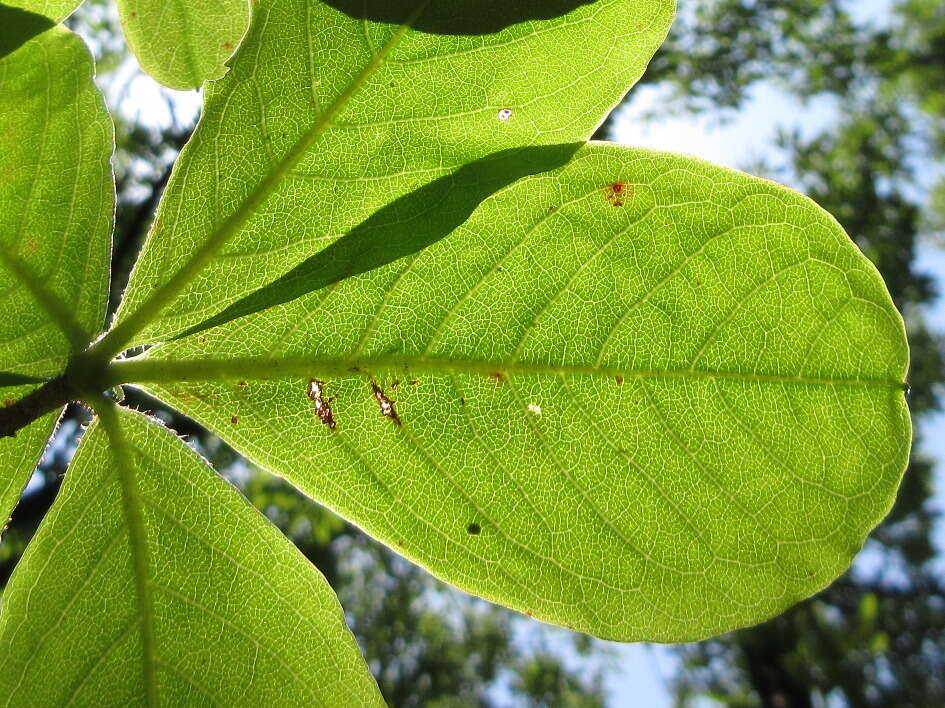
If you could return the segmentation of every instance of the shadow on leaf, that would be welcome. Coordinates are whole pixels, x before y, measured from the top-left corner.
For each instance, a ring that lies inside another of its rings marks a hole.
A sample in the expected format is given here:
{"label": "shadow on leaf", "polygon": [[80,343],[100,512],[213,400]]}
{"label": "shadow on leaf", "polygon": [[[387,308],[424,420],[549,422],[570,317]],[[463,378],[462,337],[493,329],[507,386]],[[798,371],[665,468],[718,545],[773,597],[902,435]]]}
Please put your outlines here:
{"label": "shadow on leaf", "polygon": [[54,26],[55,22],[48,17],[25,10],[0,4],[0,47],[0,59],[12,53],[31,39]]}
{"label": "shadow on leaf", "polygon": [[375,269],[417,252],[444,238],[465,222],[480,203],[499,190],[524,177],[552,170],[567,163],[582,143],[514,148],[501,151],[466,165],[403,196],[378,211],[351,231],[274,281],[233,303],[218,314],[186,330],[173,339],[179,339],[265,309],[288,302],[349,277]]}
{"label": "shadow on leaf", "polygon": [[[430,4],[411,25],[416,30],[433,34],[456,35],[476,35],[496,33],[512,25],[529,20],[546,20],[564,15],[581,6],[593,3],[598,0],[431,0]],[[417,8],[421,0],[322,0],[327,4],[353,18],[398,25],[404,23]]]}

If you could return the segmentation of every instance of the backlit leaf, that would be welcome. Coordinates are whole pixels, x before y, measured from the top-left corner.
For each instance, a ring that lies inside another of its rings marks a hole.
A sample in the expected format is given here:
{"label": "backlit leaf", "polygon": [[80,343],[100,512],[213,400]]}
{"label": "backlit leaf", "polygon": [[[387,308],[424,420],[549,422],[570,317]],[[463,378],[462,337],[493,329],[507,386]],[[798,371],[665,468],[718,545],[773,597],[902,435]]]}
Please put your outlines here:
{"label": "backlit leaf", "polygon": [[554,623],[617,640],[689,641],[763,620],[819,590],[844,571],[869,531],[888,512],[908,456],[911,428],[903,396],[907,354],[902,322],[877,273],[832,218],[809,200],[778,185],[690,158],[600,144],[585,148],[563,169],[523,179],[486,200],[462,227],[423,251],[297,300],[153,350],[143,361],[124,364],[125,380],[156,381],[147,388],[216,432],[253,460],[278,473],[413,560],[461,588]]}
{"label": "backlit leaf", "polygon": [[0,312],[0,370],[36,376],[59,374],[70,352],[83,347],[102,329],[107,297],[111,231],[114,207],[114,182],[109,160],[113,147],[113,127],[101,97],[92,80],[92,60],[82,40],[65,29],[57,26],[38,35],[0,60]]}
{"label": "backlit leaf", "polygon": [[57,499],[13,575],[4,596],[0,625],[0,693],[8,705],[255,705],[381,705],[380,695],[345,624],[340,605],[320,573],[262,516],[172,434],[135,413],[123,411],[110,424],[120,426],[121,446],[110,445],[100,422],[86,434]]}
{"label": "backlit leaf", "polygon": [[169,87],[180,89],[197,89],[205,80],[218,78],[225,73],[224,61],[234,53],[248,26],[250,13],[250,0],[118,0],[124,32],[129,45],[144,70]]}

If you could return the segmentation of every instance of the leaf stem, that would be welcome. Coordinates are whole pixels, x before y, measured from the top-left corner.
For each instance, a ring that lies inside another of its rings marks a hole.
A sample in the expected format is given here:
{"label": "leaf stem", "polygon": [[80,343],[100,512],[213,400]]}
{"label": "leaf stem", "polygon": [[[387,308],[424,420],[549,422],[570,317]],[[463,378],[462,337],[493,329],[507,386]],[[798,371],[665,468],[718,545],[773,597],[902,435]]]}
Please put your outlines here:
{"label": "leaf stem", "polygon": [[143,676],[147,706],[158,706],[156,686],[156,661],[153,608],[150,579],[150,568],[147,549],[146,531],[142,511],[142,501],[137,482],[131,451],[118,420],[117,407],[110,399],[100,396],[89,402],[98,417],[107,436],[115,458],[117,475],[121,486],[123,514],[127,525],[137,593],[141,617],[141,634],[143,658]]}
{"label": "leaf stem", "polygon": [[302,135],[277,164],[251,192],[236,209],[199,247],[186,263],[162,285],[156,288],[140,307],[111,330],[92,348],[108,360],[117,354],[173,300],[204,268],[210,261],[240,230],[273,193],[285,177],[289,174],[378,67],[384,62],[431,0],[423,0],[383,47],[321,114],[312,126]]}
{"label": "leaf stem", "polygon": [[85,348],[89,342],[90,336],[77,321],[70,310],[59,296],[47,288],[41,279],[26,262],[22,260],[6,247],[0,247],[0,263],[23,284],[35,300],[64,334],[73,352],[78,352]]}
{"label": "leaf stem", "polygon": [[512,362],[381,355],[372,357],[346,358],[333,357],[204,359],[163,361],[145,358],[116,361],[109,365],[104,378],[105,386],[111,387],[126,383],[159,383],[214,380],[229,381],[244,379],[269,380],[291,377],[373,375],[471,374],[500,378],[505,375],[551,375],[564,376],[585,375],[623,380],[671,378],[686,379],[715,379],[788,384],[866,386],[902,390],[907,386],[899,381],[882,379],[832,378],[771,374],[681,369],[637,369],[577,364],[562,365],[536,362]]}
{"label": "leaf stem", "polygon": [[9,406],[0,406],[0,439],[15,436],[16,432],[45,415],[63,407],[76,396],[65,376],[55,378]]}

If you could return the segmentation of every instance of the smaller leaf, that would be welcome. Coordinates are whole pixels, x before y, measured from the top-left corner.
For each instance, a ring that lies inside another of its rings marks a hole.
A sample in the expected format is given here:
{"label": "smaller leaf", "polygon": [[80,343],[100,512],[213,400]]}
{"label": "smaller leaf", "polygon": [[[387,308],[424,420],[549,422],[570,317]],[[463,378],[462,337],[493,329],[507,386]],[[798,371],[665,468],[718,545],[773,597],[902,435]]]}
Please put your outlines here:
{"label": "smaller leaf", "polygon": [[81,39],[63,27],[53,27],[37,35],[0,60],[0,312],[0,370],[38,377],[60,374],[70,353],[82,349],[102,328],[107,300],[111,235],[114,211],[114,181],[110,161],[113,145],[113,125],[93,78],[93,59]]}
{"label": "smaller leaf", "polygon": [[[324,578],[273,526],[172,434],[133,412],[118,412],[119,443],[111,447],[100,422],[84,438],[60,494],[10,580],[0,617],[0,694],[10,706],[131,705],[148,701],[165,705],[381,705],[379,693],[344,622],[342,610]],[[134,517],[140,519],[144,546],[135,545]]]}
{"label": "smaller leaf", "polygon": [[206,80],[218,78],[226,72],[225,61],[234,53],[249,25],[250,9],[248,0],[118,0],[123,26],[127,41],[143,69],[164,85],[177,89],[196,89]]}

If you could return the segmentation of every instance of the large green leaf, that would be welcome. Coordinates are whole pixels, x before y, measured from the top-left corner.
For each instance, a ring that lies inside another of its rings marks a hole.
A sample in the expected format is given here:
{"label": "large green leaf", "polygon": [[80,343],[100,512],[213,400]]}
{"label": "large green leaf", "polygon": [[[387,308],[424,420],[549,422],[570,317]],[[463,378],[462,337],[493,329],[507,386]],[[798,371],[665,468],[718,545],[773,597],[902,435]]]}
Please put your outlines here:
{"label": "large green leaf", "polygon": [[0,370],[39,376],[60,373],[70,351],[83,348],[102,328],[107,298],[110,239],[114,207],[114,183],[109,160],[113,147],[113,128],[101,96],[92,82],[92,59],[80,38],[57,26],[40,34],[0,60],[0,312]]}
{"label": "large green leaf", "polygon": [[688,158],[599,144],[583,148],[564,169],[523,179],[485,201],[458,231],[422,252],[262,313],[153,349],[144,361],[119,364],[122,380],[155,381],[148,389],[224,437],[249,458],[277,472],[408,557],[461,588],[546,620],[612,639],[674,641],[696,639],[765,619],[826,585],[846,568],[868,532],[889,509],[908,456],[911,430],[902,388],[908,360],[903,325],[877,273],[832,218],[808,199],[772,183]]}
{"label": "large green leaf", "polygon": [[[668,30],[674,7],[673,0],[569,0],[490,3],[491,15],[472,0],[402,0],[359,2],[344,0],[262,0],[256,9],[252,27],[224,80],[208,85],[201,124],[182,154],[119,313],[120,321],[152,297],[165,311],[136,338],[140,343],[167,339],[213,315],[249,291],[265,285],[402,198],[442,178],[436,197],[422,213],[427,229],[439,236],[451,232],[459,215],[472,209],[450,203],[470,182],[447,177],[488,156],[522,146],[559,145],[587,138],[603,117],[637,79]],[[209,263],[178,297],[170,299],[158,289],[196,253]],[[436,207],[443,201],[451,204],[442,216]]]}
{"label": "large green leaf", "polygon": [[380,696],[345,623],[340,605],[322,576],[273,526],[172,434],[132,412],[102,412],[107,416],[86,434],[57,500],[15,571],[5,594],[0,622],[0,694],[6,705],[183,705],[380,705]]}
{"label": "large green leaf", "polygon": [[249,24],[250,12],[250,0],[118,0],[124,32],[129,45],[144,70],[169,87],[180,89],[198,88],[204,81],[222,76],[227,71],[223,62],[234,53]]}

